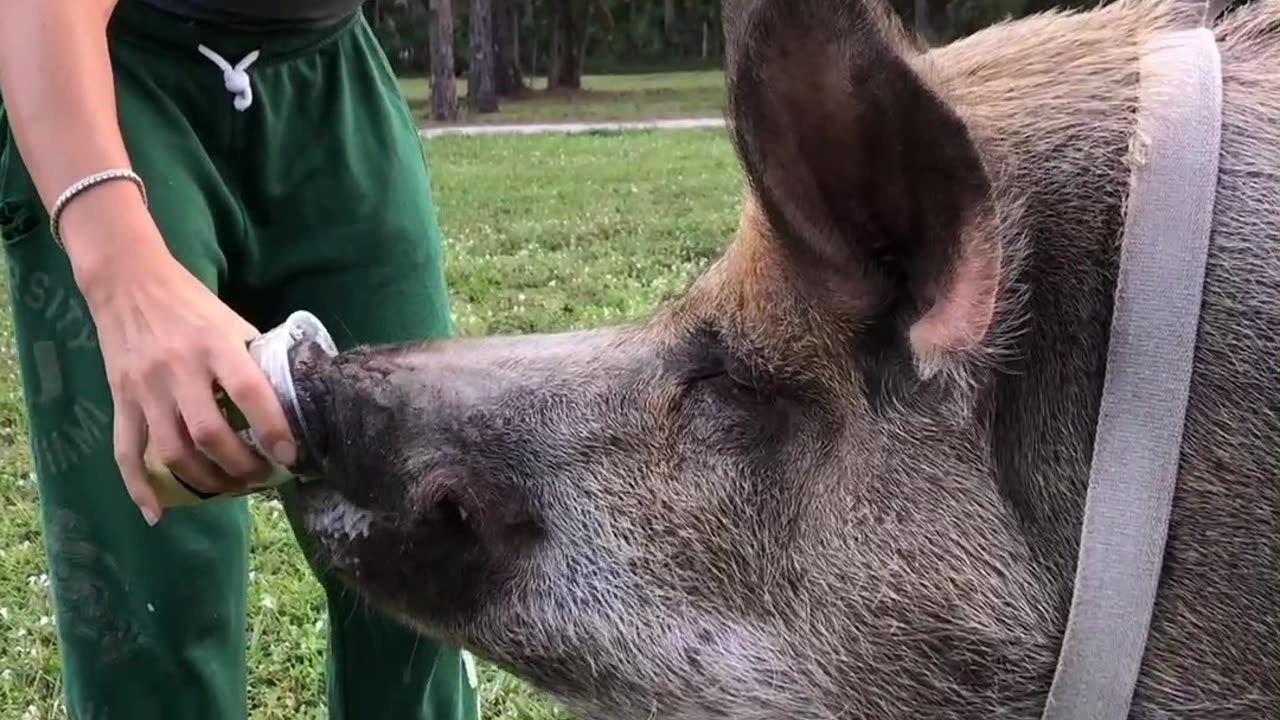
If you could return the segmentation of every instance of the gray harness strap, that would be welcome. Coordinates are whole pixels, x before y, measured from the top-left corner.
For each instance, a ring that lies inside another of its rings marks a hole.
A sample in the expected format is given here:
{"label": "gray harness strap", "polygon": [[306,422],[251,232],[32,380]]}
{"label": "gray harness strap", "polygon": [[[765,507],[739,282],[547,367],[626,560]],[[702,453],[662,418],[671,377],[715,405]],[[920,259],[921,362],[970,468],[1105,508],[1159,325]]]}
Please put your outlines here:
{"label": "gray harness strap", "polygon": [[1141,53],[1138,128],[1133,152],[1134,162],[1105,378],[1069,618],[1043,720],[1126,720],[1144,653],[1161,570],[1183,434],[1218,174],[1222,93],[1220,59],[1211,29],[1199,27],[1155,37]]}

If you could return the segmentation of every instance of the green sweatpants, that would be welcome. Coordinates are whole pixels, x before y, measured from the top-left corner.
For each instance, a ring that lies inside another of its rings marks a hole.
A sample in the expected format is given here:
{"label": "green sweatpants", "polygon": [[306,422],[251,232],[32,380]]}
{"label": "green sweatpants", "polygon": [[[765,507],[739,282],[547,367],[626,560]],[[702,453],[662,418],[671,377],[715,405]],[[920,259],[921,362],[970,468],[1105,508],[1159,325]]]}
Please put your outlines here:
{"label": "green sweatpants", "polygon": [[[148,185],[152,214],[176,258],[261,330],[279,323],[294,309],[310,309],[329,327],[340,345],[413,340],[450,333],[440,235],[430,195],[428,173],[415,125],[375,36],[359,14],[335,29],[264,35],[202,25],[122,0],[109,29],[120,124],[135,169]],[[0,209],[20,363],[62,661],[65,698],[71,720],[229,720],[246,717],[246,592],[249,518],[245,499],[170,510],[156,528],[148,528],[127,495],[113,460],[111,399],[93,325],[62,250],[51,241],[48,222],[0,108]],[[477,701],[460,652],[418,636],[368,607],[317,568],[327,601],[329,624],[328,704],[331,718],[358,720],[473,720]],[[262,54],[248,67],[253,101],[240,112],[218,66],[197,49],[202,44],[234,65],[254,49]]]}

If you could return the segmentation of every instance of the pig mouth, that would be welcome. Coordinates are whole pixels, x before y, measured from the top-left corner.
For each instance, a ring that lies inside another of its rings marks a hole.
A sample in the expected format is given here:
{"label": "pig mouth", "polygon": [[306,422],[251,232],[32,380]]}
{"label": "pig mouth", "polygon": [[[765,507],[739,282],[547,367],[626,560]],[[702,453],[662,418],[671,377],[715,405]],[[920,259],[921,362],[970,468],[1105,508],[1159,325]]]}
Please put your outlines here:
{"label": "pig mouth", "polygon": [[393,524],[383,515],[350,503],[338,492],[328,487],[323,480],[310,480],[298,486],[298,497],[301,504],[306,556],[311,565],[324,573],[334,573],[345,586],[367,596],[365,575],[367,568],[363,560],[365,553],[363,547]]}
{"label": "pig mouth", "polygon": [[326,545],[337,548],[347,546],[369,537],[377,527],[384,529],[393,525],[392,519],[384,513],[379,513],[359,507],[347,501],[337,492],[312,484],[303,493],[308,499],[306,522],[307,531],[326,540]]}
{"label": "pig mouth", "polygon": [[368,539],[378,527],[385,527],[390,524],[384,515],[359,507],[347,501],[337,492],[323,486],[323,481],[308,481],[299,490],[305,505],[304,526],[307,534],[312,540],[312,560],[348,575],[360,567],[360,554],[354,551],[357,544]]}
{"label": "pig mouth", "polygon": [[490,588],[492,579],[483,569],[487,560],[473,552],[463,551],[442,579],[439,569],[443,557],[457,552],[458,547],[434,532],[425,530],[402,513],[372,510],[354,503],[322,479],[299,485],[306,550],[310,562],[321,571],[334,574],[343,585],[404,624],[460,644],[471,641],[466,629],[486,607],[483,589]]}

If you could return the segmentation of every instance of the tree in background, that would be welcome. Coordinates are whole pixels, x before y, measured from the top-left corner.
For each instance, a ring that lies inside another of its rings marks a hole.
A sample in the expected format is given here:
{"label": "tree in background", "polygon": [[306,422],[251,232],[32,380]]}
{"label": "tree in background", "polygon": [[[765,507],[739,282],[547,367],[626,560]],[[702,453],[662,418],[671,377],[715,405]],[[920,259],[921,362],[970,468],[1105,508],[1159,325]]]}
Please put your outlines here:
{"label": "tree in background", "polygon": [[493,30],[494,20],[494,0],[471,0],[469,17],[470,57],[468,77],[468,92],[469,110],[478,113],[492,113],[498,110],[495,61],[497,53]]}
{"label": "tree in background", "polygon": [[495,82],[497,93],[504,97],[519,95],[525,90],[524,76],[520,63],[520,46],[519,39],[521,6],[525,4],[525,0],[492,0],[496,51],[495,66]]}
{"label": "tree in background", "polygon": [[548,75],[548,89],[580,89],[588,40],[588,25],[594,4],[591,0],[544,0],[540,5],[548,6],[553,15],[554,21],[551,42],[551,59]]}
{"label": "tree in background", "polygon": [[453,13],[451,0],[428,0],[433,31],[431,47],[431,119],[440,122],[451,122],[457,120],[458,115],[453,46]]}

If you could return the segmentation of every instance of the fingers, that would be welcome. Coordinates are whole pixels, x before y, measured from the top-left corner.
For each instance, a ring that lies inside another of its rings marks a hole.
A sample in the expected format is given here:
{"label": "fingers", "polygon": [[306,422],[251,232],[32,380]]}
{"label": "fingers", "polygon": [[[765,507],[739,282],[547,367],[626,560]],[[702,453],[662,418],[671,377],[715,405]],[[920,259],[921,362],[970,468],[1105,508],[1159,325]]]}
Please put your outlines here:
{"label": "fingers", "polygon": [[[148,452],[160,463],[193,487],[208,493],[222,493],[242,490],[246,483],[245,478],[228,475],[199,449],[191,439],[180,410],[172,405],[161,405],[153,395],[144,406],[148,430]],[[236,443],[241,440],[232,435]]]}
{"label": "fingers", "polygon": [[253,429],[261,444],[280,465],[291,466],[296,460],[296,445],[282,407],[268,379],[244,348],[220,353],[214,360],[214,369],[219,383]]}
{"label": "fingers", "polygon": [[249,479],[265,470],[266,464],[235,432],[216,403],[211,382],[185,382],[177,390],[175,398],[189,438],[193,447],[210,460],[226,475],[240,479]]}
{"label": "fingers", "polygon": [[218,494],[243,490],[248,483],[265,479],[270,472],[270,465],[255,453],[234,431],[215,401],[213,372],[207,359],[199,362],[192,361],[212,356],[212,352],[193,352],[184,356],[180,353],[170,352],[160,355],[165,361],[154,366],[147,382],[132,385],[138,391],[147,426],[148,451],[153,458],[187,483],[204,492]]}
{"label": "fingers", "polygon": [[115,452],[115,459],[130,498],[138,508],[148,524],[154,526],[161,518],[163,509],[149,481],[143,458],[147,435],[143,414],[136,404],[117,400],[115,406],[115,417],[113,427],[113,441]]}

